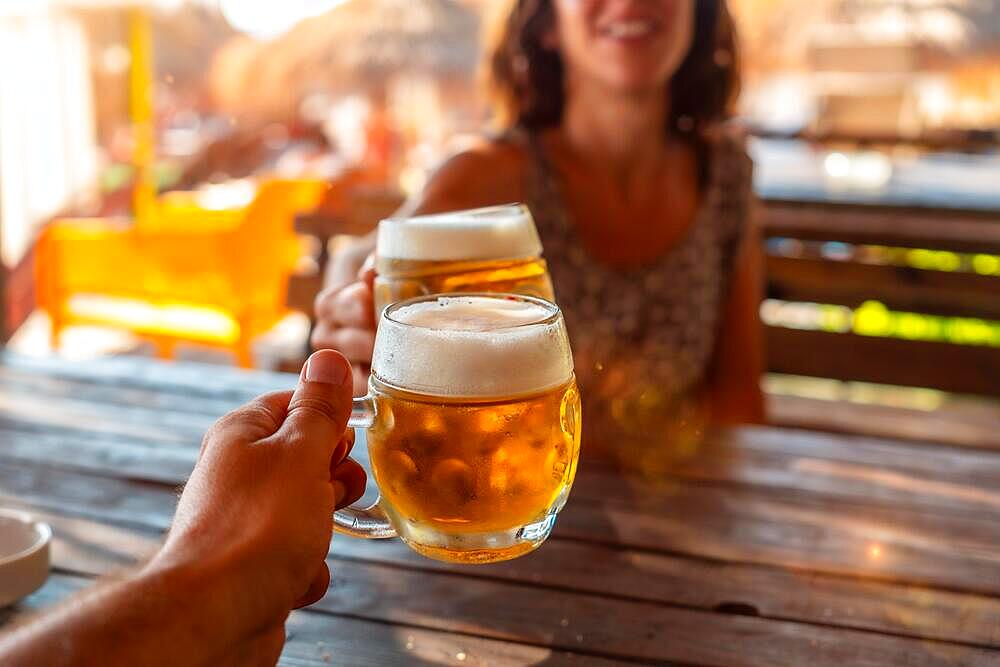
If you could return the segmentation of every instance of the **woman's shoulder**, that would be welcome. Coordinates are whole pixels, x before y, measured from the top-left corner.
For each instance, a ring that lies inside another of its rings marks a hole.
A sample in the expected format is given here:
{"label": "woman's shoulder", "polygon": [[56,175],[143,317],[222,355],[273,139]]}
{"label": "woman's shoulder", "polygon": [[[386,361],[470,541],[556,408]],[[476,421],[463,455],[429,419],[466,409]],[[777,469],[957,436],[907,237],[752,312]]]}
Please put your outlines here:
{"label": "woman's shoulder", "polygon": [[706,138],[712,147],[712,176],[709,197],[714,212],[710,219],[722,230],[731,254],[735,253],[735,248],[753,222],[754,195],[753,182],[753,162],[748,151],[748,135],[745,127],[733,121],[718,124],[706,133]]}
{"label": "woman's shoulder", "polygon": [[717,154],[725,158],[736,160],[745,163],[752,162],[748,150],[748,132],[746,126],[737,120],[728,120],[714,125],[705,131],[704,135],[709,144],[714,146]]}
{"label": "woman's shoulder", "polygon": [[524,200],[524,184],[528,160],[524,149],[516,143],[503,138],[477,137],[462,142],[431,176],[425,186],[416,207],[417,211],[424,213],[485,206]]}
{"label": "woman's shoulder", "polygon": [[720,123],[705,131],[705,137],[712,148],[712,158],[715,175],[714,181],[719,187],[732,194],[741,193],[749,195],[752,190],[753,174],[753,162],[748,149],[748,134],[745,126],[737,121],[730,120]]}

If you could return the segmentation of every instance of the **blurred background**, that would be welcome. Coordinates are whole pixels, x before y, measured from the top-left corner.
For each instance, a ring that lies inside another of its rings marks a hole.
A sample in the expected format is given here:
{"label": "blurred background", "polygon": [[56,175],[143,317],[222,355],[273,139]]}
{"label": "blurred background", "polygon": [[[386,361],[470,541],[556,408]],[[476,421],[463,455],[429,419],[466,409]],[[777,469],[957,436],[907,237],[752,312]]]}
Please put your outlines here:
{"label": "blurred background", "polygon": [[[6,0],[0,6],[0,251],[5,269],[5,340],[18,353],[83,358],[112,354],[140,354],[278,369],[295,367],[305,351],[312,300],[320,288],[325,259],[344,238],[365,233],[424,183],[430,169],[490,120],[476,82],[481,27],[499,2],[482,0]],[[969,419],[996,419],[1000,365],[1000,0],[729,0],[740,30],[744,84],[739,115],[751,132],[767,257],[768,289],[761,311],[767,330],[770,394],[782,397],[787,420],[834,420],[823,401],[894,405],[927,412],[952,407]]]}

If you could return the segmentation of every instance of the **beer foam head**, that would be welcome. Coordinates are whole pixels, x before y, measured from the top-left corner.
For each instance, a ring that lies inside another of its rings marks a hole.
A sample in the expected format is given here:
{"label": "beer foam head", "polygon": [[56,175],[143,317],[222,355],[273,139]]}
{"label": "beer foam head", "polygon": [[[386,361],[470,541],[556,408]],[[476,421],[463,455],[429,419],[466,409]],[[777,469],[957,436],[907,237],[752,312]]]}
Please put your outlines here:
{"label": "beer foam head", "polygon": [[555,306],[541,300],[503,295],[453,295],[424,298],[399,303],[387,309],[378,327],[372,369],[375,376],[391,385],[413,392],[446,397],[497,398],[540,392],[561,385],[569,380],[574,369],[563,318]]}
{"label": "beer foam head", "polygon": [[377,238],[377,253],[380,258],[401,260],[432,261],[488,260],[540,256],[542,248],[533,220],[527,208],[522,205],[509,205],[406,218],[384,220],[379,224]]}

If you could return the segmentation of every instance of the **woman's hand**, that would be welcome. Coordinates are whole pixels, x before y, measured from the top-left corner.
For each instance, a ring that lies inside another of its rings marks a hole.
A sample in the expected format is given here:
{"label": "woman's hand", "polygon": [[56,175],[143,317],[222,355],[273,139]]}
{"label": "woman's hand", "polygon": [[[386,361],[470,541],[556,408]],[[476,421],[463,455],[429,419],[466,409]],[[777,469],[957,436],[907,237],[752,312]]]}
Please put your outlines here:
{"label": "woman's hand", "polygon": [[363,265],[355,269],[354,256],[340,257],[331,263],[330,271],[339,276],[346,274],[353,268],[357,276],[357,281],[343,284],[342,279],[335,279],[332,285],[319,294],[315,303],[316,324],[311,339],[312,346],[316,349],[334,349],[339,351],[352,363],[354,394],[360,396],[367,392],[367,385],[374,345],[375,327],[373,292],[374,271],[372,254],[368,256]]}

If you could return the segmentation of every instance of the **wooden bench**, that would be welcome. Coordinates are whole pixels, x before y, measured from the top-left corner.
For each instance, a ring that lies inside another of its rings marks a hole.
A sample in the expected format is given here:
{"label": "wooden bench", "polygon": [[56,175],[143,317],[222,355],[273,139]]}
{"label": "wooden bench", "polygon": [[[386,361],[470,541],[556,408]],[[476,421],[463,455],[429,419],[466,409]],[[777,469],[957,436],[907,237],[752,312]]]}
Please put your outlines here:
{"label": "wooden bench", "polygon": [[[1000,213],[989,212],[806,203],[773,200],[765,202],[763,220],[766,254],[767,297],[784,302],[830,304],[856,310],[867,302],[876,302],[889,311],[1000,322],[1000,273],[937,270],[906,265],[868,263],[851,256],[852,246],[875,246],[1000,256]],[[1000,397],[1000,347],[993,345],[965,345],[932,340],[917,340],[775,326],[766,327],[768,370],[777,373],[916,387],[995,398]],[[1000,449],[1000,406],[971,413],[940,410],[933,413],[773,395],[770,412],[773,423],[842,432],[861,432],[918,440],[923,439]],[[844,244],[846,259],[830,259],[816,249],[827,243]],[[785,253],[782,246],[791,246],[797,252]]]}

